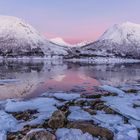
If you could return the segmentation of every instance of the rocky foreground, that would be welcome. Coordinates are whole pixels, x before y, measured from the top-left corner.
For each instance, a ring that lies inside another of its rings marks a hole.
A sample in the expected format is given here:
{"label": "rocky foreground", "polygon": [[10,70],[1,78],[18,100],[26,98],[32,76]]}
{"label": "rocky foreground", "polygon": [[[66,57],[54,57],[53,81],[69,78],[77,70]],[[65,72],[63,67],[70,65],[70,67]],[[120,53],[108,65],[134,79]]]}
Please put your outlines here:
{"label": "rocky foreground", "polygon": [[139,85],[130,86],[126,85],[117,88],[105,85],[103,86],[97,87],[93,94],[87,94],[81,95],[77,93],[44,93],[39,97],[35,99],[23,101],[10,99],[5,101],[0,101],[0,140],[38,140],[138,140],[140,131],[140,89]]}

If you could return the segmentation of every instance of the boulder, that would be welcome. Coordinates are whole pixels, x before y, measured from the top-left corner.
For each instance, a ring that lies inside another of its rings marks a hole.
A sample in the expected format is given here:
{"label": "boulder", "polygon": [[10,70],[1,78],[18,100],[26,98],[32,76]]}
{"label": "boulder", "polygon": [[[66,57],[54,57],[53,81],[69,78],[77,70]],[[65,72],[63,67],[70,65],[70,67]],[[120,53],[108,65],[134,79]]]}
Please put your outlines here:
{"label": "boulder", "polygon": [[48,122],[48,126],[54,129],[65,127],[64,126],[67,120],[66,119],[65,113],[60,110],[56,111],[52,114],[52,116]]}
{"label": "boulder", "polygon": [[114,135],[113,132],[105,128],[97,126],[87,122],[69,122],[67,125],[68,128],[73,128],[82,130],[84,133],[87,132],[92,135],[96,137],[100,137],[99,136],[102,138],[106,138],[108,140],[113,140]]}
{"label": "boulder", "polygon": [[56,140],[55,134],[54,136],[52,133],[51,133],[45,130],[33,130],[35,131],[31,131],[28,133],[27,134],[22,140]]}

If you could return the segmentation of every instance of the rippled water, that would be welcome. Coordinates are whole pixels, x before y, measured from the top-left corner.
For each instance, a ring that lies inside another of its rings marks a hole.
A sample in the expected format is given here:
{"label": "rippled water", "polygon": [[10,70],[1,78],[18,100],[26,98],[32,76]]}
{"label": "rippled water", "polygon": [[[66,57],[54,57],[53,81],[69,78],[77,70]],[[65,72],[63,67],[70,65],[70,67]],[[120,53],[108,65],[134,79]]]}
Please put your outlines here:
{"label": "rippled water", "polygon": [[124,64],[118,65],[120,64],[114,65],[85,65],[62,62],[58,62],[54,61],[53,62],[45,61],[1,61],[0,64],[0,99],[13,98],[23,98],[25,99],[35,97],[45,92],[57,92],[61,91],[68,92],[93,93],[94,93],[94,86],[99,86],[97,85],[105,84],[117,86],[124,84],[138,84],[140,80],[140,64],[128,64],[122,65]]}

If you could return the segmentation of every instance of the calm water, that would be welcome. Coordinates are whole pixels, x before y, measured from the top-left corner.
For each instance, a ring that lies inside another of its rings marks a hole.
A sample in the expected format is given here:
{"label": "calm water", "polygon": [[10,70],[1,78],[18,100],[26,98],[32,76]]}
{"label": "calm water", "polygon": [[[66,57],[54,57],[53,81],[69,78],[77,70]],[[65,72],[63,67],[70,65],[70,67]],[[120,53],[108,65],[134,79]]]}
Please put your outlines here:
{"label": "calm water", "polygon": [[118,65],[95,65],[89,66],[77,64],[62,62],[30,61],[1,61],[0,64],[0,99],[15,98],[23,98],[25,99],[35,97],[45,92],[58,92],[60,91],[69,92],[92,93],[94,93],[94,86],[102,85],[103,84],[107,84],[115,86],[118,86],[124,84],[135,84],[140,82],[140,64],[128,64],[122,65],[124,64]]}

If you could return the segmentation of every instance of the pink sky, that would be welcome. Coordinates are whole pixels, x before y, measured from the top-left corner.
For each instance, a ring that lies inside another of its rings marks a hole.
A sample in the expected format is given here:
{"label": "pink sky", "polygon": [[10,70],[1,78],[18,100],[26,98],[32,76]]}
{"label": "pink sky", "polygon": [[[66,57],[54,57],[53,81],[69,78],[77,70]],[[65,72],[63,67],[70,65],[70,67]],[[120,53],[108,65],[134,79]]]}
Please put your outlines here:
{"label": "pink sky", "polygon": [[44,34],[48,40],[49,39],[50,39],[59,37],[66,41],[67,42],[71,44],[74,44],[86,41],[96,41],[105,31],[108,26],[109,28],[109,25],[105,24],[101,25],[97,25],[91,26],[87,25],[87,27],[80,27],[80,31],[79,29],[74,33],[73,38],[71,34],[70,34],[66,36],[62,34],[63,35],[59,34],[61,35],[57,34],[45,33]]}

